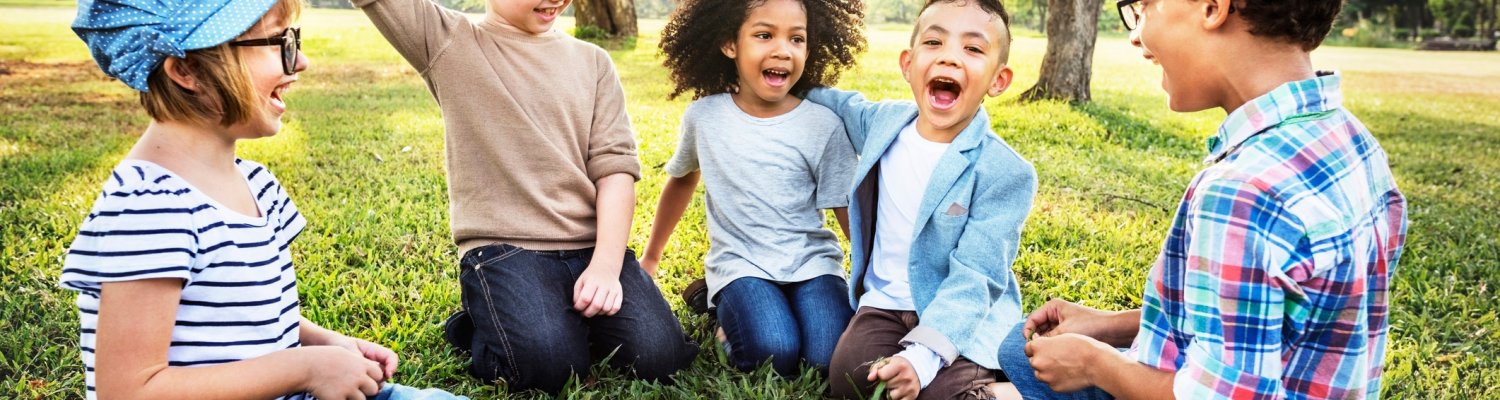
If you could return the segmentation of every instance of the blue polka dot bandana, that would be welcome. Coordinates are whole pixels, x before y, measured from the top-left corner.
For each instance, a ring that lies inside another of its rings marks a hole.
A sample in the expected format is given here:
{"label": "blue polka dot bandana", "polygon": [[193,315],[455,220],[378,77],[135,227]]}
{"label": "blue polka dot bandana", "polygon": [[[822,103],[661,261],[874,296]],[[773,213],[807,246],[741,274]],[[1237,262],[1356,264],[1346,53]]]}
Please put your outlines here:
{"label": "blue polka dot bandana", "polygon": [[230,41],[254,25],[278,0],[80,0],[72,29],[85,42],[98,65],[107,75],[117,78],[135,90],[143,92],[148,90],[147,77],[167,57],[184,58],[187,51],[211,47]]}

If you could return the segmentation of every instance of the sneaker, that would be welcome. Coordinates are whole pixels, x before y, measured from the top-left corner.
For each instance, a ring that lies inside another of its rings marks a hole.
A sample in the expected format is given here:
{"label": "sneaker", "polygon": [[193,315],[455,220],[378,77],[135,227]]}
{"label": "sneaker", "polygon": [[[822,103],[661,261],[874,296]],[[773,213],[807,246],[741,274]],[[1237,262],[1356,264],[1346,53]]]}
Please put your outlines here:
{"label": "sneaker", "polygon": [[708,303],[708,290],[705,278],[701,278],[692,282],[682,290],[681,295],[685,303],[692,312],[696,314],[709,314],[710,309]]}
{"label": "sneaker", "polygon": [[473,337],[475,326],[471,317],[465,310],[459,310],[451,315],[444,323],[444,338],[446,342],[455,348],[462,354],[468,354],[472,346]]}

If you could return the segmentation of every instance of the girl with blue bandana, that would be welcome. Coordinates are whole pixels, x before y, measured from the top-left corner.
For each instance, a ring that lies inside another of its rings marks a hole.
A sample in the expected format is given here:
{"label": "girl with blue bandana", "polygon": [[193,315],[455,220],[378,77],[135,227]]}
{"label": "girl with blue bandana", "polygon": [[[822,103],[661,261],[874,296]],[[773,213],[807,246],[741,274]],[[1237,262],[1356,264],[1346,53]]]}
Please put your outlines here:
{"label": "girl with blue bandana", "polygon": [[140,0],[81,1],[73,28],[86,43],[102,70],[140,92],[141,103],[152,121],[133,148],[105,180],[103,188],[67,254],[60,279],[63,286],[78,292],[81,358],[84,363],[88,398],[321,398],[325,399],[452,398],[447,392],[417,390],[388,383],[397,366],[397,355],[386,347],[325,329],[301,316],[289,246],[306,223],[277,179],[262,165],[235,157],[236,141],[276,135],[287,107],[282,97],[310,62],[300,49],[299,0],[203,0],[175,3]]}

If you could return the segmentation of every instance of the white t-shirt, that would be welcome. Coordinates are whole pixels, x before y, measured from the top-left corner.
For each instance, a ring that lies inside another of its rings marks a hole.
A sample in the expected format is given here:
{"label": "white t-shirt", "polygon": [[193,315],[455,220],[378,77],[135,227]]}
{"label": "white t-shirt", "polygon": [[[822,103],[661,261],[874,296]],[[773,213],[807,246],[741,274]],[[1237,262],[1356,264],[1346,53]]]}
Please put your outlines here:
{"label": "white t-shirt", "polygon": [[922,197],[939,160],[950,144],[933,142],[921,137],[913,123],[903,128],[894,142],[880,158],[879,181],[874,240],[870,270],[864,275],[863,282],[866,292],[860,297],[859,305],[889,310],[915,311],[909,284],[909,254]]}
{"label": "white t-shirt", "polygon": [[[142,160],[124,160],[113,170],[65,258],[60,280],[63,287],[79,292],[76,303],[80,313],[80,347],[85,368],[88,399],[95,399],[95,339],[101,283],[162,278],[181,279],[183,286],[167,356],[169,367],[205,366],[233,362],[299,346],[300,311],[295,279],[288,246],[305,226],[305,221],[275,178],[261,164],[240,160],[236,162],[263,216],[245,216],[219,204],[167,169]],[[300,399],[307,396],[299,394],[282,398]]]}

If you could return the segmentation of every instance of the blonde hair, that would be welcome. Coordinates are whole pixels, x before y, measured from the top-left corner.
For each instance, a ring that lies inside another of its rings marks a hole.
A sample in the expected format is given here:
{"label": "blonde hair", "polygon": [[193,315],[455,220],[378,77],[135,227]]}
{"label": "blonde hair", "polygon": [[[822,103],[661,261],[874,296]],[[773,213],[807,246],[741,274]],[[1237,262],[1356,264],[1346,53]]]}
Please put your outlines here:
{"label": "blonde hair", "polygon": [[[263,113],[262,104],[251,80],[250,72],[237,49],[226,42],[215,46],[186,52],[186,56],[178,61],[180,68],[194,79],[196,90],[189,90],[178,85],[167,76],[164,63],[157,66],[147,78],[148,91],[139,93],[141,104],[154,121],[184,121],[202,123],[215,123],[226,127],[247,121]],[[262,30],[267,24],[285,21],[296,21],[300,15],[303,0],[280,0],[247,31]]]}

